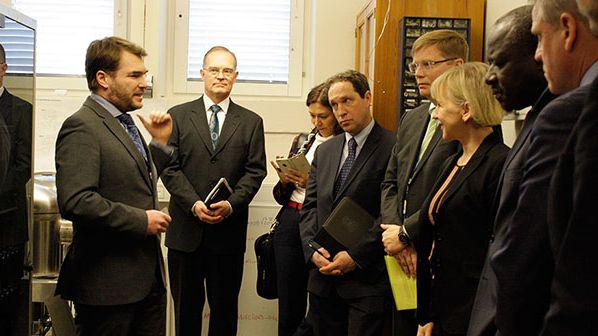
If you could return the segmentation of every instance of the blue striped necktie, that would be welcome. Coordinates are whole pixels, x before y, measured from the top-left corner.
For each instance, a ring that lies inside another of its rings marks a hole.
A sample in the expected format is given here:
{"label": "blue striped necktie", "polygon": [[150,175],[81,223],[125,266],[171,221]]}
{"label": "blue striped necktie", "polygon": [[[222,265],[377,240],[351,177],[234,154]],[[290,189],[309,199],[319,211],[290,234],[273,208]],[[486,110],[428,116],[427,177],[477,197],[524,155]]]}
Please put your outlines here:
{"label": "blue striped necktie", "polygon": [[125,127],[128,134],[133,141],[138,150],[141,154],[147,163],[147,155],[139,131],[134,122],[132,117],[127,113],[123,113],[117,117],[119,120]]}
{"label": "blue striped necktie", "polygon": [[338,175],[334,185],[334,195],[336,196],[339,191],[346,180],[348,176],[356,157],[356,152],[357,144],[354,138],[352,136],[348,142],[348,155],[344,162],[342,167]]}

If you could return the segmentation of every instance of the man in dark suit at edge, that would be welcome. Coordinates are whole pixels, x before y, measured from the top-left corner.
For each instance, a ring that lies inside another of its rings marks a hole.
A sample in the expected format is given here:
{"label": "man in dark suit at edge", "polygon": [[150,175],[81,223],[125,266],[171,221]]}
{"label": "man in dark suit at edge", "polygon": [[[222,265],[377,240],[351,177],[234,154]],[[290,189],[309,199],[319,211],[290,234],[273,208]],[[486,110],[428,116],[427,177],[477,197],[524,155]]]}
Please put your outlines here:
{"label": "man in dark suit at edge", "polygon": [[[487,58],[490,65],[486,78],[486,83],[491,86],[495,96],[506,111],[519,110],[532,106],[525,116],[524,124],[505,162],[499,182],[495,199],[496,213],[494,223],[493,242],[490,243],[488,255],[492,255],[502,244],[505,232],[513,219],[519,197],[519,186],[522,179],[523,162],[530,144],[530,134],[538,114],[554,97],[547,89],[547,83],[542,70],[542,64],[533,59],[538,39],[530,33],[532,22],[531,14],[532,6],[526,5],[512,10],[497,20],[488,38]],[[542,294],[542,290],[529,291],[525,297],[520,297],[519,309],[515,311],[497,311],[496,297],[497,293],[497,279],[487,257],[482,273],[469,325],[468,336],[496,335],[496,328],[494,320],[496,315],[500,315],[504,323],[518,323],[522,332],[528,328],[537,329],[537,325],[532,327],[530,316],[542,316],[546,299]],[[544,211],[541,207],[538,211]]]}
{"label": "man in dark suit at edge", "polygon": [[28,214],[26,184],[31,179],[32,129],[32,104],[10,93],[4,85],[4,78],[9,68],[4,47],[0,43],[0,147],[1,160],[0,165],[0,329],[8,334],[12,333],[20,310],[22,298],[25,294],[25,289],[19,284],[23,274],[25,254],[25,244],[28,239]]}
{"label": "man in dark suit at edge", "polygon": [[[225,47],[218,46],[212,48],[205,54],[200,72],[204,82],[204,95],[198,99],[176,106],[169,110],[174,122],[173,132],[169,143],[175,150],[176,159],[165,171],[162,176],[165,185],[171,194],[169,209],[173,221],[166,236],[170,283],[175,305],[175,322],[177,335],[200,335],[202,327],[202,315],[206,294],[210,309],[209,334],[221,336],[236,335],[237,328],[238,297],[242,278],[248,219],[248,206],[258,190],[266,174],[263,121],[257,114],[233,102],[229,96],[238,75],[236,56]],[[203,200],[221,177],[226,177],[233,191],[229,198],[215,203],[208,207]]]}
{"label": "man in dark suit at edge", "polygon": [[[386,252],[396,257],[401,265],[415,278],[416,253],[412,245],[405,245],[399,241],[399,234],[404,227],[406,232],[416,234],[420,208],[434,184],[444,161],[458,150],[458,143],[453,141],[449,142],[442,139],[442,131],[437,121],[430,117],[434,108],[432,103],[425,103],[402,116],[397,132],[397,138],[388,165],[382,185],[381,206],[381,220],[383,229],[382,238]],[[415,41],[413,47],[413,61],[409,68],[415,75],[421,97],[430,98],[430,87],[433,81],[447,70],[464,63],[468,58],[468,44],[457,32],[446,30],[438,30],[424,34]],[[393,311],[393,334],[399,336],[411,336],[417,334],[417,324],[414,310],[404,311]]]}
{"label": "man in dark suit at edge", "polygon": [[[591,34],[587,22],[579,12],[575,0],[565,0],[557,2],[537,0],[532,11],[532,32],[538,40],[535,58],[543,63],[544,74],[551,92],[560,96],[545,106],[538,115],[531,131],[529,148],[524,159],[522,177],[519,183],[519,196],[517,206],[498,246],[490,256],[490,263],[496,275],[497,285],[496,326],[500,335],[522,335],[539,334],[550,303],[550,288],[553,276],[555,258],[559,257],[551,251],[549,239],[552,229],[548,227],[548,195],[550,180],[555,172],[556,165],[582,109],[591,82],[598,76],[598,40]],[[577,335],[580,333],[568,333],[564,331],[575,327],[570,324],[560,331],[549,335]],[[530,307],[529,300],[535,300],[535,305]],[[566,274],[572,278],[578,275]]]}
{"label": "man in dark suit at edge", "polygon": [[[306,196],[301,215],[300,230],[306,261],[313,266],[309,273],[308,287],[310,304],[307,321],[313,328],[315,335],[380,335],[389,303],[389,289],[384,267],[383,252],[378,234],[371,229],[356,246],[332,256],[324,247],[319,247],[319,253],[315,253],[309,245],[335,207],[346,196],[358,203],[374,217],[380,215],[379,188],[394,140],[392,133],[384,129],[375,122],[370,111],[372,97],[366,77],[357,71],[349,70],[333,76],[328,80],[329,87],[328,96],[336,118],[345,132],[317,147],[307,186]],[[372,222],[372,229],[377,228],[377,224]]]}
{"label": "man in dark suit at edge", "polygon": [[56,292],[66,299],[74,301],[76,313],[75,322],[78,335],[157,335],[165,335],[166,303],[164,268],[159,235],[167,230],[170,219],[168,215],[157,210],[158,204],[156,185],[159,172],[169,162],[171,150],[166,145],[172,129],[172,120],[168,114],[152,113],[151,120],[140,116],[141,121],[153,137],[152,144],[146,145],[128,112],[141,108],[144,90],[147,86],[143,58],[146,54],[144,49],[122,38],[110,37],[91,42],[87,50],[85,68],[89,88],[92,92],[79,110],[64,121],[56,142],[56,179],[58,202],[62,216],[73,222],[73,239],[60,271]]}
{"label": "man in dark suit at edge", "polygon": [[[597,99],[598,79],[594,79],[589,88],[582,112],[570,135],[564,150],[559,159],[551,181],[548,206],[548,222],[551,246],[555,260],[555,267],[551,290],[550,306],[541,335],[598,335],[598,325],[592,320],[598,313],[598,293],[596,286],[598,279],[594,270],[596,263],[596,254],[594,244],[597,232],[595,205],[598,198],[598,180],[596,172],[598,168],[598,143],[596,135],[598,131],[598,103]],[[578,8],[588,21],[593,36],[598,38],[598,2],[594,0],[577,0]],[[587,46],[590,53],[596,53],[596,46]]]}

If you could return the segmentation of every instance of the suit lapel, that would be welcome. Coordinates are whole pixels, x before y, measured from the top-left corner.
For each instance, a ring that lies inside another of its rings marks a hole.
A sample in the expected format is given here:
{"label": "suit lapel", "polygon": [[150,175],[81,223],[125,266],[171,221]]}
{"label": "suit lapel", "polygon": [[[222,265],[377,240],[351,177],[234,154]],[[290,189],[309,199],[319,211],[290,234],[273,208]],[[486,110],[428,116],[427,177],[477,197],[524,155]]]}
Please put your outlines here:
{"label": "suit lapel", "polygon": [[329,140],[331,143],[331,147],[328,153],[324,153],[320,152],[319,155],[328,155],[329,157],[325,159],[320,157],[319,161],[324,163],[323,169],[318,169],[319,172],[322,172],[328,175],[327,177],[320,180],[321,181],[325,181],[323,189],[323,195],[331,195],[331,204],[334,200],[334,185],[339,169],[343,151],[345,143],[345,133],[342,133]]}
{"label": "suit lapel", "polygon": [[[108,129],[121,143],[135,161],[138,167],[140,173],[151,190],[153,190],[153,186],[149,174],[146,162],[127,132],[117,119],[113,116],[99,104],[91,98],[87,98],[84,104],[91,109],[102,119],[104,124]],[[147,153],[150,153],[145,144],[145,142],[142,137],[143,143]]]}
{"label": "suit lapel", "polygon": [[217,146],[214,154],[216,154],[222,150],[226,144],[231,138],[240,123],[240,116],[237,105],[231,100],[229,106],[224,123],[221,130]]}
{"label": "suit lapel", "polygon": [[[364,165],[375,151],[378,146],[380,139],[380,126],[375,122],[374,127],[368,136],[353,165],[344,183],[341,187],[338,193],[335,198],[335,202],[339,198],[353,181],[362,169]],[[337,161],[340,166],[340,156]],[[342,154],[342,147],[340,151]]]}
{"label": "suit lapel", "polygon": [[204,144],[210,155],[214,155],[214,150],[212,144],[209,127],[208,125],[203,97],[195,101],[193,105],[191,110],[189,114],[190,121],[193,126],[202,140]]}
{"label": "suit lapel", "polygon": [[[440,127],[437,127],[432,138],[429,143],[424,153],[421,158],[417,163],[417,165],[413,174],[411,175],[416,176],[425,164],[426,161],[428,160],[435,148],[441,140],[442,138],[442,131]],[[417,161],[417,156],[413,159]],[[421,140],[419,143],[421,148]]]}
{"label": "suit lapel", "polygon": [[[480,165],[484,160],[486,154],[499,139],[499,135],[491,132],[476,151],[473,156],[460,173],[456,175],[454,180],[450,184],[447,192],[443,200],[441,205],[448,201],[468,178],[471,174],[477,170]],[[460,151],[455,157],[453,164],[457,162],[459,156],[461,155],[462,151]]]}

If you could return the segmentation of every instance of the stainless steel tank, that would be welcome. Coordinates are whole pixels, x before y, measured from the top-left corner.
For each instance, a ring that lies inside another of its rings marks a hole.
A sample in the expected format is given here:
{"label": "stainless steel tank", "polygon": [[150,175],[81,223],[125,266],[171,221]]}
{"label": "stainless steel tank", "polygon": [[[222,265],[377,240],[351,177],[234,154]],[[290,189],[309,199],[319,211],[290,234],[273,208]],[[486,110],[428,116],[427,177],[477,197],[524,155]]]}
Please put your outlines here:
{"label": "stainless steel tank", "polygon": [[32,238],[33,277],[57,277],[63,253],[61,246],[61,227],[64,227],[62,235],[68,237],[68,228],[70,227],[72,233],[72,227],[69,221],[66,221],[61,218],[57,202],[57,195],[55,181],[55,174],[48,172],[39,172],[34,174],[34,218]]}

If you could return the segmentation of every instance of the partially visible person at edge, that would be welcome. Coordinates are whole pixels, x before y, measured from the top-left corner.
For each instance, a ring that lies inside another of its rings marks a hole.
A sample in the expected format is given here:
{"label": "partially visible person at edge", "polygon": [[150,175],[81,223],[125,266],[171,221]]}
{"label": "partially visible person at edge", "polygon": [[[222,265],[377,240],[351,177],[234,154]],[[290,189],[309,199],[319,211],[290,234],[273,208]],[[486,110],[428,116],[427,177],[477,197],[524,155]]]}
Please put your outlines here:
{"label": "partially visible person at edge", "polygon": [[458,140],[462,149],[447,159],[435,184],[423,205],[418,227],[409,233],[414,242],[418,257],[417,274],[417,300],[418,336],[465,335],[468,325],[477,286],[489,243],[493,220],[492,207],[500,173],[509,149],[503,142],[500,129],[496,128],[503,119],[504,111],[484,81],[488,65],[477,62],[471,62],[447,71],[432,84],[431,94],[436,107],[433,117],[439,121],[444,140]]}
{"label": "partially visible person at edge", "polygon": [[[535,203],[528,203],[526,207],[532,211],[518,211],[518,203],[521,199],[521,186],[524,176],[524,162],[530,146],[532,131],[539,113],[555,97],[548,91],[541,64],[534,59],[537,39],[530,31],[532,23],[531,12],[533,6],[527,5],[513,9],[497,20],[488,37],[487,61],[490,66],[486,75],[486,82],[492,89],[495,96],[506,111],[519,110],[532,106],[525,116],[525,120],[511,149],[503,167],[494,201],[493,211],[495,210],[493,235],[478,287],[468,330],[468,336],[495,336],[498,328],[501,334],[513,336],[534,334],[544,313],[546,300],[545,287],[526,278],[533,287],[505,302],[504,287],[499,291],[499,284],[494,270],[490,265],[490,256],[503,247],[509,233],[517,222],[528,223],[530,218],[542,216],[546,210],[542,203],[542,198],[534,194]],[[517,254],[526,254],[530,251],[525,249]],[[501,304],[497,302],[500,294]]]}
{"label": "partially visible person at edge", "polygon": [[[279,225],[274,238],[274,245],[276,258],[278,299],[278,336],[293,335],[301,323],[305,315],[307,300],[307,287],[308,269],[303,256],[303,252],[299,230],[300,212],[304,200],[308,173],[303,173],[291,168],[287,173],[283,173],[275,161],[270,161],[279,176],[279,181],[275,186],[273,191],[274,197],[279,204],[283,206],[277,215]],[[289,158],[298,154],[304,154],[309,164],[313,160],[314,154],[318,145],[343,132],[334,115],[328,99],[328,88],[324,82],[311,89],[307,97],[306,103],[311,120],[314,127],[310,133],[301,133],[294,138],[289,153]]]}

